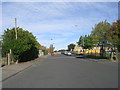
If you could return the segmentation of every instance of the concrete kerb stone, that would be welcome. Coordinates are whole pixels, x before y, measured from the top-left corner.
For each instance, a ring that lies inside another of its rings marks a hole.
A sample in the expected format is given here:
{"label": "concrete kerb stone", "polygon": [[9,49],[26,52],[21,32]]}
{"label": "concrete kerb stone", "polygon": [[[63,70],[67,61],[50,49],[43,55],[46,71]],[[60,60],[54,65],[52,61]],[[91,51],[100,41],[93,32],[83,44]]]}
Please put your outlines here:
{"label": "concrete kerb stone", "polygon": [[22,63],[15,64],[9,65],[2,67],[2,81],[4,81],[9,78],[19,73],[20,72],[21,72],[26,69],[32,66],[35,62],[36,61],[41,60],[47,57],[48,56],[50,55],[44,55],[46,56],[42,56],[34,60]]}

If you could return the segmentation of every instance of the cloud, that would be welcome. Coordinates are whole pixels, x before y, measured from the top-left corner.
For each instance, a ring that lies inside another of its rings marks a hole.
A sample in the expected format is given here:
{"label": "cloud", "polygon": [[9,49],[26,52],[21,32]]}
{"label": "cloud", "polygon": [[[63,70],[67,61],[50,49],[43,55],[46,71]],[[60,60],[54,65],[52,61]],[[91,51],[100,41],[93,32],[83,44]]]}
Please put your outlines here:
{"label": "cloud", "polygon": [[62,42],[66,42],[67,40],[67,38],[61,38],[59,39],[54,39],[56,40],[52,39],[54,40],[48,39],[50,40],[46,39],[48,40],[42,39],[37,40],[39,41],[41,45],[44,45],[48,47],[49,47],[51,43],[52,44],[57,48],[55,49],[60,49],[61,45],[63,46],[63,45],[65,46],[64,47],[66,46],[64,44],[66,44]]}
{"label": "cloud", "polygon": [[31,32],[36,36],[38,41],[42,44],[49,46],[50,42],[49,42],[51,38],[53,38],[56,46],[58,48],[60,48],[60,46],[62,46],[61,48],[65,47],[70,43],[75,42],[78,40],[80,35],[90,34],[91,31],[95,24],[96,24],[102,21],[106,20],[111,23],[115,21],[117,18],[117,3],[106,3],[88,2],[84,3],[84,2],[60,2],[36,2],[16,2],[7,3],[9,2],[4,2],[2,7],[3,13],[2,11],[3,19],[2,17],[3,25],[3,30],[7,28],[11,28],[14,27],[14,19],[16,16],[17,20],[17,26],[24,28],[25,30],[29,30]]}
{"label": "cloud", "polygon": [[2,2],[118,2],[120,0],[23,0],[25,1],[21,0],[2,0]]}

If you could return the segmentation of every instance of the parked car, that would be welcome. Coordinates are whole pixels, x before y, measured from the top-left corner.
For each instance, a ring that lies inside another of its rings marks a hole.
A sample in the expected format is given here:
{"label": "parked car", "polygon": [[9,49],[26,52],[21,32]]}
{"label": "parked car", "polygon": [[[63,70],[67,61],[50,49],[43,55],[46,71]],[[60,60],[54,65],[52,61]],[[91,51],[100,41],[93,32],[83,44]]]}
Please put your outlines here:
{"label": "parked car", "polygon": [[52,56],[56,54],[54,53],[53,51],[51,54]]}
{"label": "parked car", "polygon": [[73,54],[70,52],[68,52],[67,55],[71,56]]}
{"label": "parked car", "polygon": [[68,52],[66,51],[64,53],[66,56]]}

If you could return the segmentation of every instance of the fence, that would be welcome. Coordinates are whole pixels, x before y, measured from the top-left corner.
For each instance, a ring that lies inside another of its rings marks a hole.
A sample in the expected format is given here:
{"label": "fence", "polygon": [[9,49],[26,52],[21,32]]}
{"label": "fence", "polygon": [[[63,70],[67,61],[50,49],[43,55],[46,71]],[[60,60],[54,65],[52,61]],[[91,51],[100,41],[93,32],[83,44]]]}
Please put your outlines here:
{"label": "fence", "polygon": [[9,65],[14,63],[14,60],[13,55],[11,49],[10,52],[6,54],[6,57],[2,57],[1,61],[2,61],[1,67],[2,66]]}

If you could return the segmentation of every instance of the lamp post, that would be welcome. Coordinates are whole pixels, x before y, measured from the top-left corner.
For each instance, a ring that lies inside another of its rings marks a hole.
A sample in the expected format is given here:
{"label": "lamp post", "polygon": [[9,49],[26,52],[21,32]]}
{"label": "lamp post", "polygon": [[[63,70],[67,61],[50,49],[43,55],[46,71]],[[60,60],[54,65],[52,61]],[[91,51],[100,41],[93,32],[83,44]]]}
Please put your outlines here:
{"label": "lamp post", "polygon": [[54,39],[51,39],[50,49],[50,53],[52,53],[53,49],[52,51],[53,47],[52,40]]}

